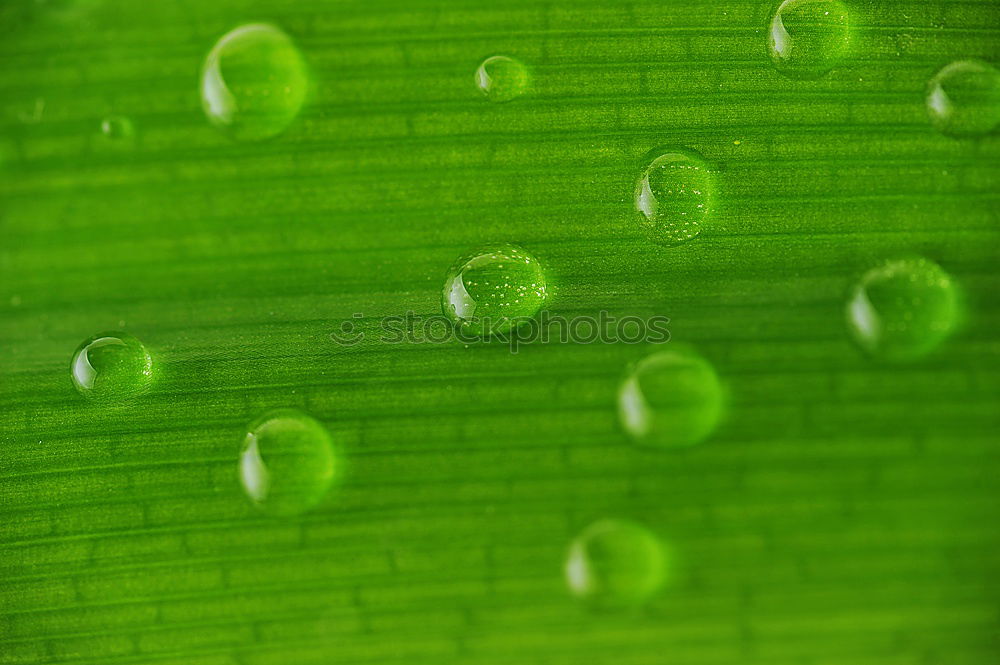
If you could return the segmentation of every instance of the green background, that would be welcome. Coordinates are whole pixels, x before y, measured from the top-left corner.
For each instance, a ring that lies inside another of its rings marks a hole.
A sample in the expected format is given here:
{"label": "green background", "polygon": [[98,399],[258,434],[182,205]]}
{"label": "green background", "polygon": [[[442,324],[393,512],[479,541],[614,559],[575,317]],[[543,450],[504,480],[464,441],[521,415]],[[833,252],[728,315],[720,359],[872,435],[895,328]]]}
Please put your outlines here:
{"label": "green background", "polygon": [[[1000,325],[998,136],[958,141],[933,131],[923,106],[926,81],[954,58],[1000,58],[1000,5],[992,1],[852,2],[851,57],[819,81],[794,81],[777,74],[765,50],[769,4],[754,2],[318,2],[5,1],[0,14],[0,663],[250,665],[322,663],[916,665],[992,664],[1000,657],[999,491]],[[624,367],[650,350],[628,345],[534,345],[514,355],[497,345],[335,345],[328,335],[358,311],[373,330],[382,315],[438,314],[444,273],[457,256],[491,241],[519,243],[547,266],[553,315],[669,315],[673,342],[691,345],[713,364],[730,392],[726,421],[704,445],[676,452],[637,448],[616,421],[615,394]],[[313,96],[289,130],[269,142],[237,143],[207,123],[198,99],[198,70],[215,39],[241,23],[269,20],[292,35],[312,69]],[[849,289],[866,270],[886,259],[917,254],[937,262],[963,287],[967,311],[964,327],[930,358],[899,367],[873,363],[849,341],[842,312]],[[236,462],[246,423],[275,407],[297,407],[326,423],[339,442],[345,480],[318,508],[295,519],[256,513],[238,488]],[[566,591],[561,568],[569,540],[589,523],[607,516],[640,521],[673,545],[682,560],[673,586],[640,611],[588,612]],[[700,237],[675,249],[650,244],[637,222],[630,197],[643,155],[660,144],[697,150],[718,168],[717,212]],[[87,403],[72,389],[68,361],[81,340],[105,330],[125,329],[146,343],[158,368],[156,388],[135,401],[107,406]],[[472,82],[477,64],[494,53],[515,56],[533,69],[531,94],[507,104],[487,102]],[[114,141],[99,131],[109,113],[131,118],[135,139]]]}

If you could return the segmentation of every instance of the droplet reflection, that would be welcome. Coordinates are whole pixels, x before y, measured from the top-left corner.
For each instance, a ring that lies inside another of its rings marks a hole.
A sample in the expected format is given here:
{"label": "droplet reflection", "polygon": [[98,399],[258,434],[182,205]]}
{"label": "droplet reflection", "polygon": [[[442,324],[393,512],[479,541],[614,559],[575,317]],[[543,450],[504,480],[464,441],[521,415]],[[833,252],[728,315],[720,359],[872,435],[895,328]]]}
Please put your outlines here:
{"label": "droplet reflection", "polygon": [[695,445],[709,436],[721,420],[723,409],[723,390],[714,368],[705,360],[692,352],[681,350],[657,351],[643,359],[628,372],[619,389],[618,402],[619,417],[625,431],[639,442],[667,448],[677,448]]}
{"label": "droplet reflection", "polygon": [[334,481],[337,469],[333,441],[327,429],[314,419],[294,409],[283,409],[267,413],[248,426],[239,461],[239,479],[248,498],[264,512],[276,515],[289,515],[303,512],[317,505],[327,493]]}
{"label": "droplet reflection", "polygon": [[711,214],[714,188],[714,177],[708,163],[696,152],[683,149],[657,149],[647,155],[648,162],[637,180],[634,197],[635,206],[640,215],[639,220],[650,239],[665,246],[675,246],[692,239],[701,233],[704,224]]}
{"label": "droplet reflection", "polygon": [[284,32],[269,24],[250,24],[236,28],[219,39],[206,58],[202,71],[201,85],[202,105],[208,119],[215,125],[226,130],[237,139],[258,140],[271,137],[285,130],[298,114],[305,101],[309,83],[306,65],[297,47]]}
{"label": "droplet reflection", "polygon": [[521,62],[506,56],[493,56],[485,60],[476,71],[475,77],[476,85],[489,100],[497,102],[503,102],[510,101],[524,94],[528,89],[530,82],[530,77],[527,68]]}
{"label": "droplet reflection", "polygon": [[846,313],[849,332],[860,347],[874,357],[893,362],[910,361],[922,357],[940,345],[957,328],[960,312],[958,289],[949,275],[938,265],[924,258],[910,258],[889,261],[867,272],[853,290],[847,304]]}
{"label": "droplet reflection", "polygon": [[848,50],[850,36],[848,8],[841,0],[785,0],[778,7],[771,20],[768,32],[768,49],[772,60],[779,71],[789,78],[802,79],[813,79],[820,78],[838,64],[845,56]]}
{"label": "droplet reflection", "polygon": [[105,332],[85,340],[74,353],[71,365],[73,383],[79,393],[93,400],[109,401],[133,397],[148,390],[153,380],[153,361],[145,346],[132,335],[122,332]]}
{"label": "droplet reflection", "polygon": [[927,97],[927,108],[932,124],[942,133],[957,137],[973,137],[991,133],[1000,123],[1000,70],[984,62],[973,60],[964,60],[951,63],[937,72],[928,84]]}
{"label": "droplet reflection", "polygon": [[627,521],[608,519],[592,523],[571,543],[565,566],[566,582],[571,593],[592,606],[608,609],[623,609],[643,604],[661,590],[667,580],[670,562],[667,548],[653,533],[643,526]]}
{"label": "droplet reflection", "polygon": [[442,310],[453,322],[464,330],[476,335],[485,335],[505,332],[520,322],[537,314],[547,297],[547,286],[545,274],[538,260],[528,252],[516,246],[506,244],[482,249],[459,259],[447,273],[442,295]]}

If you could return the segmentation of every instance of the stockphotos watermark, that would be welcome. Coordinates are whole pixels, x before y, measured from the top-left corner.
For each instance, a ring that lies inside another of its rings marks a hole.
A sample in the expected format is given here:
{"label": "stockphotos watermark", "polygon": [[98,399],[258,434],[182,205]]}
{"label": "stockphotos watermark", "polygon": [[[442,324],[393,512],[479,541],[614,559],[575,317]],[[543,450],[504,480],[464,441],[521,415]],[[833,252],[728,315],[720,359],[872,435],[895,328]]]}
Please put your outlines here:
{"label": "stockphotos watermark", "polygon": [[[513,354],[522,346],[532,344],[650,344],[664,343],[670,341],[669,318],[661,316],[645,318],[634,316],[617,317],[603,310],[595,316],[590,315],[568,318],[543,311],[536,317],[506,318],[494,321],[484,317],[475,320],[475,326],[464,326],[443,315],[420,315],[408,310],[404,315],[369,318],[360,313],[353,314],[351,319],[344,320],[338,329],[328,336],[337,345],[347,347],[373,342],[390,345],[405,344],[437,344],[460,343],[466,345],[489,343],[508,345]],[[484,330],[490,332],[486,335],[480,334]]]}

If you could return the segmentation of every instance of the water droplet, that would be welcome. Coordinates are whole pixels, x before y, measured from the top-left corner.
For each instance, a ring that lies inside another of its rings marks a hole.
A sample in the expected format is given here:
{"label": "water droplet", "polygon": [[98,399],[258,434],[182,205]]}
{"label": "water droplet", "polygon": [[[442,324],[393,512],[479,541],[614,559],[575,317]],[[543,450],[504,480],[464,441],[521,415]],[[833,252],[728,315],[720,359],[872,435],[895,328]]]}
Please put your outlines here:
{"label": "water droplet", "polygon": [[290,515],[303,512],[317,505],[327,493],[335,479],[337,468],[331,435],[322,424],[305,414],[293,409],[279,409],[263,415],[248,426],[239,461],[239,475],[242,486],[249,499],[264,512],[275,515]]}
{"label": "water droplet", "polygon": [[486,59],[478,68],[475,75],[476,85],[490,101],[503,102],[512,100],[524,94],[528,89],[530,82],[530,76],[528,70],[524,64],[510,57],[497,55]]}
{"label": "water droplet", "polygon": [[570,545],[565,568],[566,581],[571,592],[579,598],[595,606],[606,608],[622,608],[636,606],[646,602],[662,588],[666,580],[671,562],[667,548],[653,533],[641,525],[625,521],[608,519],[596,522],[587,527]]}
{"label": "water droplet", "polygon": [[258,140],[273,136],[285,130],[298,114],[305,101],[308,88],[307,67],[299,51],[289,36],[277,28],[267,24],[250,24],[236,28],[220,38],[207,56],[202,70],[201,87],[203,109],[212,123],[227,130],[237,139]]}
{"label": "water droplet", "polygon": [[79,346],[73,356],[71,370],[74,385],[81,394],[92,399],[106,401],[129,398],[147,391],[153,382],[153,363],[150,355],[142,343],[133,336],[123,332],[105,332],[89,338]]}
{"label": "water droplet", "polygon": [[538,260],[526,251],[513,245],[505,244],[482,249],[463,257],[449,270],[444,286],[442,300],[443,311],[453,322],[472,334],[481,335],[506,332],[520,320],[532,317],[540,310],[547,296],[546,276]]}
{"label": "water droplet", "polygon": [[708,164],[697,152],[681,149],[658,149],[647,154],[648,164],[641,173],[635,188],[635,205],[640,215],[640,222],[653,241],[668,246],[679,245],[697,236],[702,231],[702,224],[711,213],[714,188],[714,177]]}
{"label": "water droplet", "polygon": [[682,350],[657,351],[643,359],[631,368],[620,387],[618,398],[619,417],[624,428],[631,436],[642,443],[671,448],[691,446],[702,441],[712,433],[720,421],[723,409],[723,389],[712,365],[693,352]]}
{"label": "water droplet", "polygon": [[134,128],[130,119],[123,116],[114,115],[106,118],[101,122],[101,130],[103,135],[108,138],[114,140],[126,139],[132,137],[134,133]]}
{"label": "water droplet", "polygon": [[873,356],[889,361],[909,361],[925,355],[936,347],[953,332],[958,322],[960,308],[958,290],[950,276],[937,264],[921,257],[888,261],[866,273],[854,289],[847,304],[846,313],[849,331],[860,347]]}
{"label": "water droplet", "polygon": [[927,108],[933,125],[944,134],[959,137],[979,136],[993,131],[1000,123],[1000,71],[987,63],[975,60],[961,60],[949,64],[937,72],[929,82],[927,93]]}
{"label": "water droplet", "polygon": [[768,32],[768,48],[772,60],[779,71],[790,78],[801,79],[813,79],[820,78],[840,62],[847,53],[849,42],[849,18],[847,6],[839,0],[785,0],[779,6],[771,20]]}

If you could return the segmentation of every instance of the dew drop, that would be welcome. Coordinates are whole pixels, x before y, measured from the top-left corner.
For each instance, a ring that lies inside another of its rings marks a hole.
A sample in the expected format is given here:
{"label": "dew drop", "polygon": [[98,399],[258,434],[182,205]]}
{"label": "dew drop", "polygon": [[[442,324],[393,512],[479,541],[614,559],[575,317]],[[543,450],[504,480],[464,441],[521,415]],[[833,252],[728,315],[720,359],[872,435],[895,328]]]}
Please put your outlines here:
{"label": "dew drop", "polygon": [[538,259],[515,245],[504,244],[485,248],[460,258],[447,273],[442,296],[442,308],[446,316],[465,331],[477,335],[506,332],[524,320],[537,314],[547,297],[546,277]]}
{"label": "dew drop", "polygon": [[931,122],[943,134],[958,137],[967,137],[984,135],[994,130],[1000,123],[1000,70],[984,62],[975,60],[963,60],[949,63],[934,75],[928,85],[926,103]]}
{"label": "dew drop", "polygon": [[301,54],[289,36],[276,27],[266,24],[248,24],[236,28],[219,39],[206,58],[202,71],[201,82],[202,106],[210,122],[242,140],[260,140],[279,134],[294,120],[305,102],[309,81],[306,65]]}
{"label": "dew drop", "polygon": [[129,398],[146,392],[153,382],[153,365],[152,358],[143,344],[132,335],[122,332],[105,332],[85,340],[74,353],[71,365],[72,380],[77,390],[84,396],[94,400],[109,401]]}
{"label": "dew drop", "polygon": [[250,501],[264,512],[273,515],[289,515],[301,513],[317,505],[328,492],[335,479],[337,468],[331,435],[325,427],[313,418],[294,409],[281,409],[266,413],[248,426],[239,461],[239,477],[243,488]]}
{"label": "dew drop", "polygon": [[839,0],[785,0],[778,7],[771,20],[768,32],[768,49],[772,60],[779,71],[787,77],[797,79],[816,79],[822,77],[840,62],[847,53],[849,42],[849,16],[847,6]]}
{"label": "dew drop", "polygon": [[667,548],[650,530],[638,524],[621,520],[607,519],[593,523],[581,532],[570,545],[565,566],[566,583],[573,595],[593,606],[610,609],[619,609],[637,606],[649,601],[665,584],[671,562]]}
{"label": "dew drop", "polygon": [[719,423],[723,409],[723,390],[713,366],[695,353],[684,350],[666,350],[653,353],[631,367],[620,387],[618,397],[619,418],[625,431],[641,443],[668,448],[677,448],[695,445],[709,436]]}
{"label": "dew drop", "polygon": [[115,115],[109,116],[102,120],[101,125],[101,131],[104,136],[112,140],[119,140],[131,138],[134,134],[134,128],[130,119],[124,116]]}
{"label": "dew drop", "polygon": [[914,360],[925,355],[940,345],[956,328],[960,312],[958,289],[949,275],[938,265],[924,258],[908,258],[889,261],[867,272],[853,290],[847,304],[846,313],[848,328],[853,338],[862,349],[874,357],[893,362]]}
{"label": "dew drop", "polygon": [[478,68],[475,75],[476,85],[489,100],[497,102],[503,102],[510,101],[524,94],[528,89],[530,82],[530,76],[527,67],[517,60],[506,56],[497,55],[486,59]]}
{"label": "dew drop", "polygon": [[677,246],[695,237],[701,232],[703,223],[711,213],[714,188],[714,177],[708,164],[697,152],[681,149],[658,149],[647,154],[648,165],[642,171],[636,184],[634,198],[636,208],[640,215],[640,223],[653,241],[666,246]]}

